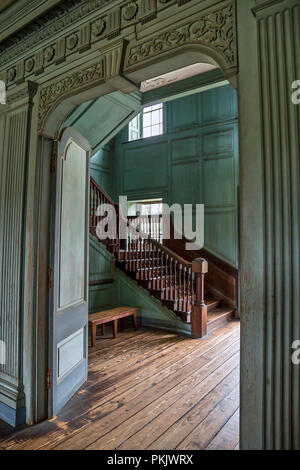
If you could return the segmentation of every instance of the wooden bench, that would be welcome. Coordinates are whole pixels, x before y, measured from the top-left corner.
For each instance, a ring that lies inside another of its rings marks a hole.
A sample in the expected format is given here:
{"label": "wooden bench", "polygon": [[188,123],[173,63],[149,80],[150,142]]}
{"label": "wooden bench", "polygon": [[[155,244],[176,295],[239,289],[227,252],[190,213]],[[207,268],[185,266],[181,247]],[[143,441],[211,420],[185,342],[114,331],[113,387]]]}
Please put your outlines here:
{"label": "wooden bench", "polygon": [[118,320],[129,316],[133,316],[134,327],[137,331],[137,308],[131,307],[118,307],[113,309],[99,312],[89,315],[89,324],[91,327],[91,344],[94,348],[96,341],[96,330],[98,325],[102,324],[102,335],[106,334],[105,333],[105,324],[113,321],[113,335],[115,339],[117,335]]}

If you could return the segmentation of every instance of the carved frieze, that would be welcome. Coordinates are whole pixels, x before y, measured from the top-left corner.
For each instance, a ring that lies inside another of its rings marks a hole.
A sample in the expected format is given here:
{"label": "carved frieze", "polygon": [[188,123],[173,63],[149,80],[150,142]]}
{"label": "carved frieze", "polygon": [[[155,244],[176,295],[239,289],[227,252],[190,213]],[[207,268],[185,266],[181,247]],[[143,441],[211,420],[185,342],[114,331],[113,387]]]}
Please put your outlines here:
{"label": "carved frieze", "polygon": [[129,49],[126,60],[126,68],[134,66],[160,54],[186,44],[202,44],[215,50],[221,56],[223,61],[228,67],[232,67],[237,64],[236,39],[235,2],[233,1],[224,6],[209,13],[200,15],[197,19],[194,19],[176,28],[171,28],[164,31],[158,35],[146,41],[141,41]]}
{"label": "carved frieze", "polygon": [[100,60],[99,62],[83,70],[77,71],[66,77],[52,84],[41,89],[40,93],[39,108],[39,128],[40,130],[49,112],[59,101],[63,97],[79,88],[82,88],[90,83],[100,80],[104,78],[104,67],[103,60]]}
{"label": "carved frieze", "polygon": [[[0,44],[0,69],[7,63],[10,64],[20,56],[26,56],[20,60],[27,61],[26,53],[38,56],[35,61],[38,65],[38,74],[43,72],[46,67],[54,61],[58,64],[65,60],[66,55],[87,50],[95,42],[106,38],[110,40],[120,35],[123,28],[140,22],[143,24],[154,19],[158,9],[168,8],[170,4],[174,4],[174,0],[163,1],[159,0],[133,0],[126,2],[120,2],[118,6],[113,6],[105,12],[100,12],[102,16],[96,16],[100,9],[112,2],[108,0],[67,0],[61,6],[55,8],[35,22],[29,25],[19,32]],[[87,17],[86,23],[70,32],[70,27]],[[60,39],[56,39],[58,33],[65,33]],[[40,62],[42,49],[43,53],[43,63]],[[41,49],[36,50],[40,43]],[[94,12],[94,18],[90,17]]]}

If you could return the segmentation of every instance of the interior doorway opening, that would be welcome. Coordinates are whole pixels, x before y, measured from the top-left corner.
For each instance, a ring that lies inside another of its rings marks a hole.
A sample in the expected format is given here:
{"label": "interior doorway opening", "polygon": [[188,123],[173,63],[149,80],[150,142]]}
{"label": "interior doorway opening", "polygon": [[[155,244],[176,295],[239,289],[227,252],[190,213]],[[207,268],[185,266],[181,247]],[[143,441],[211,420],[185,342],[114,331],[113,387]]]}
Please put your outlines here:
{"label": "interior doorway opening", "polygon": [[[150,104],[164,102],[164,133],[130,140],[130,117],[113,138],[102,140],[103,144],[95,148],[90,163],[94,187],[92,199],[93,219],[98,203],[107,202],[114,206],[120,196],[126,195],[129,201],[129,219],[132,224],[139,213],[156,208],[163,202],[184,204],[205,201],[205,215],[207,242],[204,251],[187,253],[184,248],[185,239],[180,243],[173,238],[165,243],[160,229],[158,242],[170,251],[160,259],[155,253],[153,242],[147,242],[138,248],[130,237],[123,246],[121,241],[116,239],[105,244],[98,242],[93,231],[90,235],[90,261],[89,312],[93,314],[122,306],[136,306],[141,314],[140,325],[143,329],[136,335],[129,319],[120,321],[117,338],[113,339],[114,328],[109,324],[105,331],[98,329],[96,349],[89,352],[93,364],[99,350],[110,356],[110,363],[123,362],[128,353],[133,360],[126,366],[135,368],[139,350],[143,349],[139,341],[144,340],[150,349],[142,355],[142,361],[148,361],[148,355],[155,357],[166,342],[166,350],[176,348],[177,338],[182,338],[181,333],[190,334],[190,317],[188,313],[194,293],[188,290],[192,282],[192,271],[186,266],[199,256],[208,259],[209,267],[207,276],[209,289],[205,290],[205,299],[210,321],[207,337],[212,339],[208,349],[213,348],[220,364],[217,369],[228,367],[228,378],[216,383],[217,389],[229,386],[233,407],[228,409],[230,425],[237,429],[238,417],[238,361],[239,335],[237,323],[228,321],[238,309],[237,299],[238,287],[238,205],[237,193],[238,181],[238,124],[236,91],[228,83],[211,87],[200,92],[178,94],[165,102],[162,95]],[[154,331],[159,331],[161,343],[158,351],[152,343],[157,341]],[[81,119],[73,121],[79,130],[84,115],[77,113]],[[171,252],[182,259],[186,259],[187,265],[180,265],[179,258],[172,258]],[[187,290],[186,297],[179,298],[177,289]],[[149,293],[144,299],[141,289],[150,291],[151,303],[149,307]],[[208,412],[207,419],[217,412],[217,405]],[[217,403],[227,403],[225,393]],[[104,362],[96,366],[101,370],[107,367]],[[97,446],[105,445],[100,435]],[[139,290],[132,282],[132,278],[139,282]],[[176,362],[182,360],[180,354],[172,359]],[[153,371],[147,368],[148,377],[145,386]],[[157,306],[157,301],[163,301],[162,308]],[[226,432],[223,425],[217,433]],[[119,369],[112,369],[112,374],[119,373]],[[183,366],[187,368],[192,355]],[[193,365],[198,371],[198,364],[192,360]],[[143,231],[151,233],[145,224]],[[102,139],[92,137],[94,143]],[[68,124],[72,123],[71,115],[67,120]],[[96,228],[97,216],[92,225]],[[201,363],[200,351],[197,362]],[[114,344],[119,346],[114,351]],[[179,382],[178,387],[185,386]]]}

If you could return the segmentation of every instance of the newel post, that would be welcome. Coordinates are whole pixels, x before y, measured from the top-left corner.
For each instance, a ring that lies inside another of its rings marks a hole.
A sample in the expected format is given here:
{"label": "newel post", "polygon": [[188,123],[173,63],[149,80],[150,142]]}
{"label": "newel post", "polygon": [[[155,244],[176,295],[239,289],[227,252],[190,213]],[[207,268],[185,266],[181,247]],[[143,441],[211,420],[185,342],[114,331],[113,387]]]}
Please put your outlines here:
{"label": "newel post", "polygon": [[193,301],[191,317],[191,333],[192,337],[196,338],[200,338],[207,334],[207,307],[205,304],[205,275],[208,271],[208,262],[204,259],[198,258],[193,261],[192,266],[192,270],[195,275],[195,291],[196,297],[194,301]]}

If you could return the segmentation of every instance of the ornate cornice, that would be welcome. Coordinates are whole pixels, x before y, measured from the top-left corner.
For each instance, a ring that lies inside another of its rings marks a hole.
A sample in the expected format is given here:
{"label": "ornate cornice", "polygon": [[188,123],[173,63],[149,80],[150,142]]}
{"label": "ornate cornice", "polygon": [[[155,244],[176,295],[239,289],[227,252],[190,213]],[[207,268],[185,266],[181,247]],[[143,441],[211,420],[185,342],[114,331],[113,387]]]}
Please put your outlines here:
{"label": "ornate cornice", "polygon": [[[82,52],[98,41],[105,39],[110,40],[120,35],[127,27],[131,27],[137,24],[142,24],[154,20],[159,12],[175,5],[180,6],[192,0],[186,0],[183,4],[181,0],[119,0],[65,0],[62,4],[50,10],[36,19],[21,30],[0,44],[0,70],[4,68],[6,64],[10,64],[10,77],[18,66],[18,59],[21,72],[17,82],[22,79],[22,70],[24,66],[24,61],[30,59],[34,61],[34,74],[42,73],[45,67],[52,64],[52,60],[45,60],[44,53],[50,47],[54,49],[56,55],[52,57],[55,63],[63,61],[66,56],[77,51]],[[68,48],[66,43],[68,35],[77,36],[74,47]],[[7,86],[12,85],[8,79]]]}
{"label": "ornate cornice", "polygon": [[77,21],[82,19],[88,15],[111,3],[111,0],[67,0],[60,5],[54,8],[34,21],[0,44],[0,66],[14,59],[29,49],[36,44],[58,33],[63,32],[65,28],[73,24]]}
{"label": "ornate cornice", "polygon": [[125,69],[130,69],[137,65],[143,64],[147,60],[184,45],[191,44],[200,44],[212,49],[220,56],[225,67],[232,68],[237,66],[237,49],[236,22],[235,1],[231,1],[225,5],[208,13],[202,14],[188,22],[175,28],[170,28],[148,40],[138,41],[135,45],[131,46],[126,56]]}

